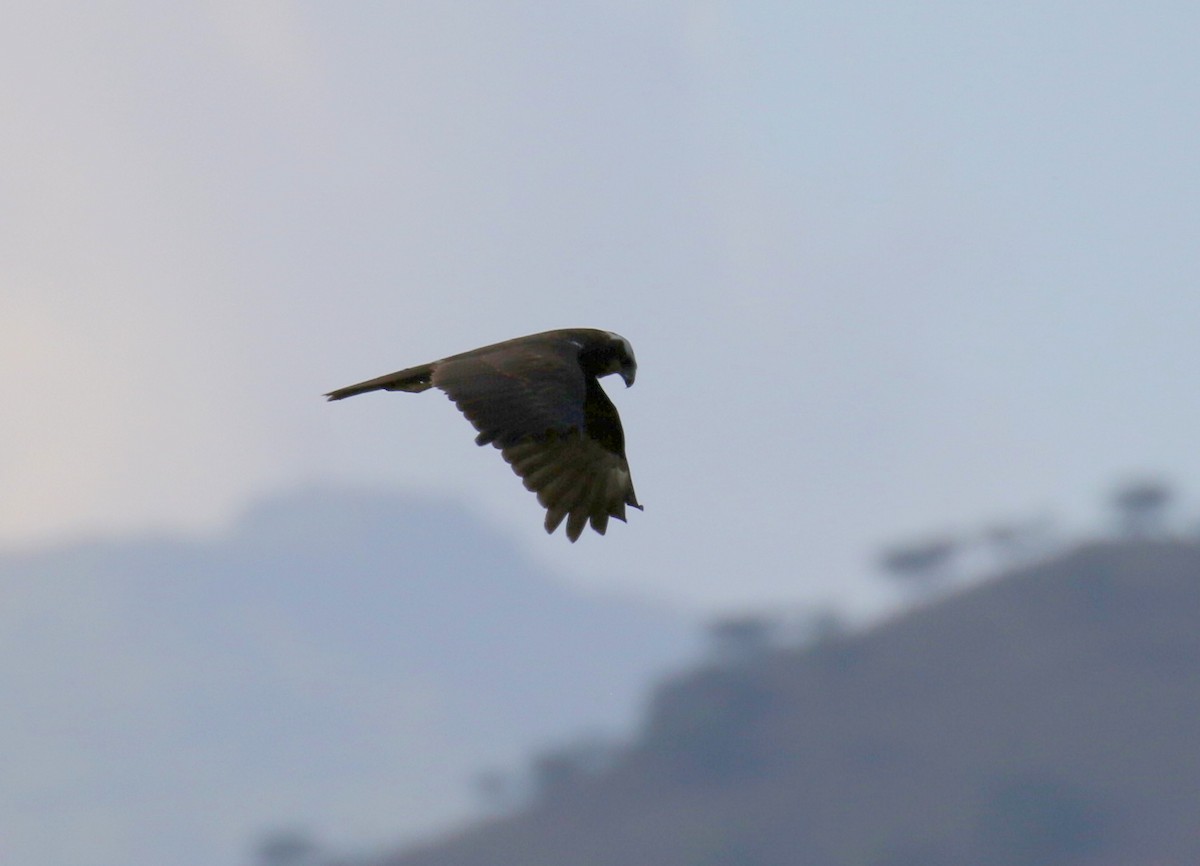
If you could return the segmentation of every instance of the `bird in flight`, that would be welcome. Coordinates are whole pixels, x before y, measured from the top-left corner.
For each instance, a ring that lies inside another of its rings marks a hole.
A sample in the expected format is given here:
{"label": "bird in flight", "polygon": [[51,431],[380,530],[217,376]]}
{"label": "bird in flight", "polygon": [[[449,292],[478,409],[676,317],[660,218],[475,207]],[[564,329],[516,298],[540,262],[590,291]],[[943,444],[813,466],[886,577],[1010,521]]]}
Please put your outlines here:
{"label": "bird in flight", "polygon": [[603,536],[611,516],[625,521],[626,505],[639,509],[624,449],[624,433],[616,409],[597,379],[616,372],[631,387],[636,376],[636,362],[630,342],[615,333],[592,329],[562,329],[530,335],[490,345],[341,388],[324,395],[332,401],[376,390],[420,392],[435,386],[445,392],[477,430],[477,445],[493,444],[546,510],[545,529],[550,534],[566,519],[566,535],[574,543],[589,522],[594,530]]}

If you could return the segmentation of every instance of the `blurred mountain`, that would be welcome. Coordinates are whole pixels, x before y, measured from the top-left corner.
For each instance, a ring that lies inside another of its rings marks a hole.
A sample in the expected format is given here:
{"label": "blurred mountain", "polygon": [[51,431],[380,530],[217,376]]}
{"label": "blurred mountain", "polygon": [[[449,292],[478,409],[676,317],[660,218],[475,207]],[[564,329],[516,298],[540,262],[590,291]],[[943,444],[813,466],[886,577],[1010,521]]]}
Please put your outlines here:
{"label": "blurred mountain", "polygon": [[858,635],[833,635],[803,648],[773,648],[738,663],[692,670],[659,689],[637,740],[608,771],[558,775],[537,806],[517,816],[483,825],[438,845],[386,859],[386,866],[795,866],[800,863],[827,866],[1190,866],[1200,862],[1200,748],[1200,547],[1176,540],[1094,543],[905,614]]}
{"label": "blurred mountain", "polygon": [[0,555],[0,695],[0,761],[7,768],[0,786],[0,860],[37,866],[242,863],[249,840],[274,826],[301,824],[332,841],[390,841],[467,817],[473,805],[472,780],[481,768],[514,766],[535,744],[588,731],[628,730],[647,680],[690,653],[693,625],[667,611],[574,588],[531,562],[505,538],[453,503],[414,496],[313,489],[262,502],[225,533],[209,539],[147,538],[80,543]]}

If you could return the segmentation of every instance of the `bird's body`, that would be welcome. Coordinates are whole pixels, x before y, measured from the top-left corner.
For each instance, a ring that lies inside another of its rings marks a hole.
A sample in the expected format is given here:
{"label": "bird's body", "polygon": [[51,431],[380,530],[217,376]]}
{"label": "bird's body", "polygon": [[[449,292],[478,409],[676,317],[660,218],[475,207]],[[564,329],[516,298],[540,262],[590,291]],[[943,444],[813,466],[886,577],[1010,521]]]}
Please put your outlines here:
{"label": "bird's body", "polygon": [[615,333],[591,329],[565,329],[535,334],[490,345],[335,390],[326,395],[332,401],[376,390],[423,391],[435,386],[446,393],[478,431],[477,445],[493,444],[547,510],[545,528],[550,533],[566,518],[568,538],[575,542],[588,522],[602,535],[611,516],[624,520],[626,505],[639,508],[624,451],[624,436],[618,413],[597,379],[617,372],[629,387],[636,376],[636,362],[629,342]]}

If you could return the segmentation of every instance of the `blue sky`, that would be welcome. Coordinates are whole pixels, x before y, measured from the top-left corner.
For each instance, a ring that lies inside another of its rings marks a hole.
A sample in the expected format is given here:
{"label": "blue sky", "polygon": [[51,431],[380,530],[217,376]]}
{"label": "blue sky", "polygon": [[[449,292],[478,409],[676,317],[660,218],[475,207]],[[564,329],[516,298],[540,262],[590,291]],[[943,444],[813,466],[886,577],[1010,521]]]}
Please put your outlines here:
{"label": "blue sky", "polygon": [[[1129,473],[1165,473],[1186,490],[1200,481],[1194,372],[1200,365],[1198,114],[1200,13],[1185,3],[836,4],[645,3],[363,4],[340,8],[278,1],[162,7],[132,1],[77,9],[18,3],[3,39],[0,232],[0,347],[10,411],[0,432],[0,544],[13,549],[76,536],[161,530],[211,532],[263,494],[314,481],[398,486],[460,497],[568,577],[700,608],[834,602],[863,610],[882,603],[871,562],[879,544],[947,529],[973,531],[994,519],[1054,514],[1071,527],[1097,526],[1106,490]],[[616,390],[644,514],[573,546],[542,533],[540,509],[494,453],[472,446],[469,426],[438,396],[378,395],[326,406],[319,394],[343,384],[517,334],[574,324],[614,329],[634,342],[641,367],[636,387]]]}

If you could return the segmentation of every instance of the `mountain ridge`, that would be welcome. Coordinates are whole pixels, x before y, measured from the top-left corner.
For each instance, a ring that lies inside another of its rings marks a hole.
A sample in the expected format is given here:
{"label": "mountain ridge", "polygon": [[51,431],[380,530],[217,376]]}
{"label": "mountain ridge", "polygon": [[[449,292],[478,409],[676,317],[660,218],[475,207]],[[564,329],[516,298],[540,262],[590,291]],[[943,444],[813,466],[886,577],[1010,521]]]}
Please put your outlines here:
{"label": "mountain ridge", "polygon": [[645,682],[689,653],[692,623],[665,609],[578,589],[526,557],[514,544],[457,503],[408,494],[312,487],[264,499],[221,532],[200,538],[154,535],[70,542],[0,555],[0,585],[7,602],[0,614],[0,688],[8,697],[0,728],[0,753],[11,770],[0,790],[0,810],[9,815],[4,842],[13,859],[33,866],[236,862],[255,834],[300,822],[332,842],[380,844],[427,833],[473,812],[472,777],[485,768],[514,766],[536,745],[591,730],[627,729]]}
{"label": "mountain ridge", "polygon": [[488,864],[620,866],[907,866],[1076,864],[1083,866],[1182,866],[1200,861],[1194,816],[1200,813],[1200,753],[1191,747],[1200,724],[1200,628],[1200,545],[1182,541],[1093,542],[881,623],[860,634],[831,638],[804,648],[779,648],[738,667],[703,666],[674,677],[658,688],[637,738],[613,768],[556,793],[527,813],[431,846],[385,858],[386,866],[481,866]]}

